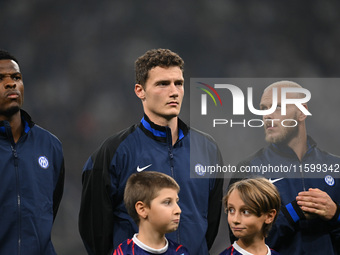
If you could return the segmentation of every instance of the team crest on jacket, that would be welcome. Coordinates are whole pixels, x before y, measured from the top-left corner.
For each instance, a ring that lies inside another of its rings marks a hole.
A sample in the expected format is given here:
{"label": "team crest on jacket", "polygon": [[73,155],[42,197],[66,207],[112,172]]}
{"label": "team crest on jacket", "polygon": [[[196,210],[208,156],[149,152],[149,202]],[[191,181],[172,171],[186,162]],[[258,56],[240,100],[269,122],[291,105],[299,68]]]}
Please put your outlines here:
{"label": "team crest on jacket", "polygon": [[329,175],[328,175],[326,176],[325,177],[325,181],[329,186],[333,186],[335,183],[335,181],[333,177]]}
{"label": "team crest on jacket", "polygon": [[204,166],[200,164],[196,164],[195,166],[195,170],[196,174],[198,174],[200,176],[204,176],[206,172]]}
{"label": "team crest on jacket", "polygon": [[41,168],[46,169],[49,167],[49,162],[46,156],[41,156],[38,158],[38,162]]}

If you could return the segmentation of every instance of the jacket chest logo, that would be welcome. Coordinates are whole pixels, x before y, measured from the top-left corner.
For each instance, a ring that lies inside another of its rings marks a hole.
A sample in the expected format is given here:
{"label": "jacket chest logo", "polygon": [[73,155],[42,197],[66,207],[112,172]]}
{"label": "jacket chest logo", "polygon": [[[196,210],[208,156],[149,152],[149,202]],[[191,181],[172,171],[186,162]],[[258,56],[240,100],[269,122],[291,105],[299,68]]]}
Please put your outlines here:
{"label": "jacket chest logo", "polygon": [[333,177],[329,175],[327,175],[324,179],[326,183],[330,186],[333,186],[335,183],[335,181]]}
{"label": "jacket chest logo", "polygon": [[153,164],[149,164],[149,165],[143,167],[137,166],[137,172],[141,172],[151,166]]}
{"label": "jacket chest logo", "polygon": [[49,167],[49,162],[46,156],[41,156],[38,158],[38,162],[41,168],[46,169]]}

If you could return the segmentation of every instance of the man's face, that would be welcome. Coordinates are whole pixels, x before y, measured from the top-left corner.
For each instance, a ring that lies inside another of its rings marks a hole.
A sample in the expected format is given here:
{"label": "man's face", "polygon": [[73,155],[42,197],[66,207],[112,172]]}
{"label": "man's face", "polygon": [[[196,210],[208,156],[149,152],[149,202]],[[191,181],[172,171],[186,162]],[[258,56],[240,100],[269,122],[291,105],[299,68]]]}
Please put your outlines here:
{"label": "man's face", "polygon": [[23,104],[24,96],[24,89],[22,77],[18,64],[12,60],[0,60],[0,120],[4,120],[9,118],[13,115],[19,111]]}
{"label": "man's face", "polygon": [[179,67],[175,66],[165,68],[157,66],[157,67],[151,69],[149,72],[148,78],[143,89],[140,84],[140,93],[137,95],[142,99],[144,111],[152,121],[159,124],[169,120],[179,115],[184,94],[184,80],[182,71]]}
{"label": "man's face", "polygon": [[[295,123],[298,123],[298,108],[294,105],[289,104],[285,107],[287,107],[286,115],[281,115],[281,89],[277,87],[278,91],[278,102],[276,110],[272,114],[264,115],[263,117],[265,132],[265,140],[270,143],[274,143],[278,144],[282,143],[287,144],[295,137],[298,135],[298,125]],[[270,109],[272,105],[273,93],[272,89],[268,89],[263,93],[260,104],[260,109],[263,110]],[[292,119],[296,121],[284,121],[284,126],[281,124],[283,120],[287,120],[288,119]],[[292,98],[288,94],[287,98]]]}

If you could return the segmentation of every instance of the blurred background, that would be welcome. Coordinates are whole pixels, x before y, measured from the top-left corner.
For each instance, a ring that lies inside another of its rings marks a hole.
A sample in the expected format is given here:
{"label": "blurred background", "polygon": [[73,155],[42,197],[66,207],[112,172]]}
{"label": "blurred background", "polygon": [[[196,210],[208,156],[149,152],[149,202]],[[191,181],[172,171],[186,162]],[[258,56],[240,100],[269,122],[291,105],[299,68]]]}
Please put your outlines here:
{"label": "blurred background", "polygon": [[[185,61],[185,78],[189,86],[190,77],[340,77],[340,30],[339,1],[327,0],[274,1],[270,0],[253,1],[247,0],[146,1],[72,0],[29,0],[0,0],[0,47],[8,50],[19,59],[25,85],[25,100],[24,109],[28,111],[36,123],[54,133],[63,143],[67,174],[64,195],[54,227],[52,237],[57,253],[64,255],[86,254],[78,232],[77,222],[80,202],[82,165],[105,138],[139,121],[143,114],[141,104],[134,93],[134,60],[150,48],[168,48],[178,53]],[[226,235],[220,234],[211,253],[216,255],[229,244]],[[189,123],[190,119],[188,85],[180,118]],[[330,137],[325,149],[338,147],[338,138]],[[314,127],[315,132],[325,126],[333,126],[332,121],[326,119]],[[339,93],[333,93],[331,99],[338,100]],[[332,120],[338,118],[334,112]]]}

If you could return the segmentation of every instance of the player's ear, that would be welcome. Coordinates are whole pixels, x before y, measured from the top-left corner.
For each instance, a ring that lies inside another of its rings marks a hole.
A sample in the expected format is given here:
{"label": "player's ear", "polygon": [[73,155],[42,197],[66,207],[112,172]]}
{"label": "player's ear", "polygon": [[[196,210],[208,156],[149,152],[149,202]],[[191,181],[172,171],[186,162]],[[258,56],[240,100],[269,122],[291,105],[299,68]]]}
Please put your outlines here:
{"label": "player's ear", "polygon": [[135,93],[139,99],[140,98],[142,101],[145,100],[145,92],[144,87],[140,84],[135,84],[135,90],[134,88]]}
{"label": "player's ear", "polygon": [[267,224],[271,224],[274,220],[277,213],[278,212],[274,209],[271,209],[267,214],[266,212],[266,216],[265,223]]}
{"label": "player's ear", "polygon": [[137,213],[141,218],[146,219],[148,215],[148,207],[144,202],[140,201],[139,201],[135,204],[135,208]]}
{"label": "player's ear", "polygon": [[[299,110],[298,119],[300,121],[305,121],[305,120],[307,117],[306,113],[305,115],[301,110]],[[306,108],[308,111],[308,107],[307,104],[302,104],[302,106]]]}

